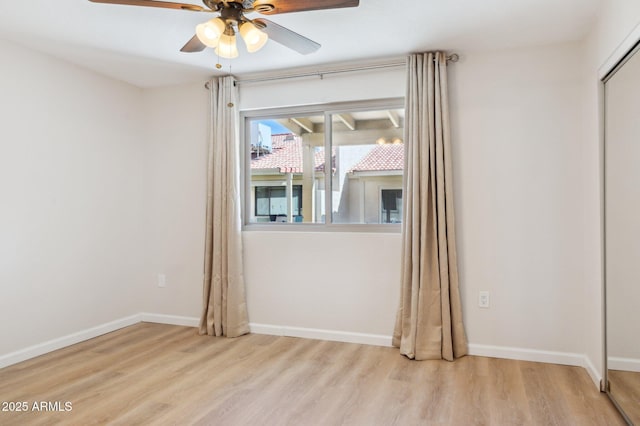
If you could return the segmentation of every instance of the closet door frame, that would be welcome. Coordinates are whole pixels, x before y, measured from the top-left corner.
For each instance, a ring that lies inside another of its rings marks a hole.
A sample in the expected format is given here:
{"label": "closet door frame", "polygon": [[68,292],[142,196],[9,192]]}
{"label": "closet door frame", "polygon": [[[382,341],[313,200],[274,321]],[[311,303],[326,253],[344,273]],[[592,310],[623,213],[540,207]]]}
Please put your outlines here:
{"label": "closet door frame", "polygon": [[602,331],[603,341],[603,379],[601,383],[601,391],[605,392],[629,425],[634,425],[630,419],[611,393],[609,384],[608,347],[607,331],[608,327],[607,304],[607,229],[606,225],[607,219],[607,198],[606,194],[607,162],[607,142],[606,138],[607,130],[606,91],[606,83],[635,55],[640,55],[640,25],[617,49],[599,70],[600,78],[599,84],[600,138],[600,184],[601,218],[601,250],[602,256],[601,260],[602,282],[602,309],[603,327]]}

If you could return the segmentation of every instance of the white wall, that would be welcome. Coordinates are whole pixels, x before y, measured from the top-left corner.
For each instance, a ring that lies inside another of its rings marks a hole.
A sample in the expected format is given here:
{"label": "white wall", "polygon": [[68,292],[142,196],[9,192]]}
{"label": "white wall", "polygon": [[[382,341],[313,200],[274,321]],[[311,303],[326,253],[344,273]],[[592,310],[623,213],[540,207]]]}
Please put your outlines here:
{"label": "white wall", "polygon": [[[0,356],[142,312],[198,317],[201,309],[202,271],[206,185],[208,91],[200,83],[175,87],[142,90],[7,42],[0,42],[3,65],[0,71],[0,200]],[[158,273],[166,274],[167,288],[157,287]]]}
{"label": "white wall", "polygon": [[325,75],[322,79],[318,77],[312,77],[274,81],[270,82],[240,84],[240,106],[242,110],[318,104],[359,100],[404,97],[405,93],[405,82],[406,78],[403,67],[342,74],[333,74]]}
{"label": "white wall", "polygon": [[[149,227],[147,246],[149,257],[149,273],[142,284],[146,296],[143,302],[143,311],[154,313],[198,317],[202,304],[202,285],[206,199],[206,181],[209,93],[204,87],[204,81],[194,84],[145,90],[143,96],[145,137],[148,141],[148,172],[151,185],[148,189],[148,202],[145,218]],[[166,274],[166,287],[160,289],[157,285],[157,274]]]}
{"label": "white wall", "polygon": [[144,167],[146,149],[143,142],[140,122],[141,90],[4,41],[0,41],[0,121],[0,337],[0,355],[140,312],[138,285],[145,265],[144,234],[138,220],[144,210],[143,196],[145,188]]}
{"label": "white wall", "polygon": [[400,236],[396,234],[269,232],[245,232],[243,238],[245,254],[245,273],[250,321],[258,324],[363,333],[388,336],[392,334],[399,294]]}
{"label": "white wall", "polygon": [[[451,102],[455,195],[460,271],[465,323],[470,343],[575,353],[583,353],[582,330],[581,252],[582,248],[580,220],[582,205],[580,177],[581,121],[580,44],[511,50],[461,53],[461,62],[450,67]],[[491,309],[478,309],[478,293],[482,289],[491,293]]]}

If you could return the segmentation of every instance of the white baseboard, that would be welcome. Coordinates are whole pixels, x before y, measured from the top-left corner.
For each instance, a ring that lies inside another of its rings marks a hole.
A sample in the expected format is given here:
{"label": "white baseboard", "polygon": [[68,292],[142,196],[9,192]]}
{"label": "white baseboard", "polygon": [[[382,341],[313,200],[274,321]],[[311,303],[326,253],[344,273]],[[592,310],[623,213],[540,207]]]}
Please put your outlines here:
{"label": "white baseboard", "polygon": [[369,345],[390,347],[392,340],[391,336],[378,335],[353,332],[347,332],[331,330],[316,329],[297,327],[283,326],[251,323],[250,326],[251,333],[281,336],[305,338],[309,339],[335,341],[339,342],[365,344]]}
{"label": "white baseboard", "polygon": [[617,357],[608,357],[608,368],[613,370],[617,370],[635,372],[640,372],[640,359],[627,358]]}
{"label": "white baseboard", "polygon": [[499,346],[494,346],[469,343],[469,355],[518,360],[576,366],[583,366],[584,360],[584,355],[574,353],[570,353],[538,350],[525,348],[518,348]]}
{"label": "white baseboard", "polygon": [[586,370],[598,390],[602,390],[601,388],[603,377],[598,371],[593,364],[588,356],[584,355],[584,365],[581,366],[586,369]]}
{"label": "white baseboard", "polygon": [[193,317],[180,316],[159,314],[145,313],[140,314],[140,321],[144,322],[148,322],[182,326],[195,327],[199,327],[199,318]]}
{"label": "white baseboard", "polygon": [[[181,316],[146,313],[140,313],[135,315],[84,330],[4,355],[0,355],[0,368],[5,367],[32,358],[141,322],[149,322],[192,327],[197,327],[199,323],[199,318]],[[547,351],[531,349],[484,345],[470,343],[469,348],[469,355],[578,366],[585,368],[593,381],[599,389],[601,376],[588,358],[581,354]],[[392,340],[390,336],[352,332],[250,323],[251,333],[260,334],[293,337],[390,347]],[[611,368],[640,372],[640,360],[620,358],[610,358],[610,364]]]}
{"label": "white baseboard", "polygon": [[107,323],[51,340],[13,352],[4,355],[0,355],[0,368],[2,368],[78,343],[112,332],[122,328],[142,322],[150,322],[174,325],[197,327],[199,323],[199,318],[158,314],[141,313]]}
{"label": "white baseboard", "polygon": [[585,369],[598,389],[600,389],[600,382],[602,377],[588,357],[583,354],[560,352],[539,350],[524,348],[518,348],[475,344],[469,343],[469,355],[526,361],[548,363],[581,367]]}
{"label": "white baseboard", "polygon": [[1,368],[27,360],[71,345],[97,337],[140,322],[140,315],[136,314],[131,316],[94,327],[51,340],[0,356],[0,368]]}
{"label": "white baseboard", "polygon": [[[584,367],[598,389],[602,378],[589,359],[583,354],[547,351],[531,349],[484,345],[478,344],[469,344],[469,355],[538,362]],[[250,327],[251,333],[325,340],[381,346],[391,346],[392,336],[357,333],[305,328],[251,323]]]}

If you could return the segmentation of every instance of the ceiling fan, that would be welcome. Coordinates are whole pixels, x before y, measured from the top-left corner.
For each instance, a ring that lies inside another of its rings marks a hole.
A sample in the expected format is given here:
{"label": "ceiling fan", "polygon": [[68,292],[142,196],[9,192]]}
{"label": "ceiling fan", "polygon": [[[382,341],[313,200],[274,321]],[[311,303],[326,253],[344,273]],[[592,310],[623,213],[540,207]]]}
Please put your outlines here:
{"label": "ceiling fan", "polygon": [[88,0],[95,3],[99,3],[164,8],[209,13],[218,13],[220,15],[196,26],[196,33],[180,50],[184,52],[199,52],[208,47],[214,48],[218,55],[225,58],[234,58],[238,56],[238,51],[236,43],[236,34],[239,33],[246,45],[248,52],[252,53],[257,51],[263,47],[269,38],[289,48],[302,54],[308,54],[314,52],[320,48],[320,44],[284,27],[264,18],[248,19],[244,13],[256,12],[265,15],[339,8],[356,7],[360,4],[358,0],[202,0],[205,7],[192,4],[151,0]]}

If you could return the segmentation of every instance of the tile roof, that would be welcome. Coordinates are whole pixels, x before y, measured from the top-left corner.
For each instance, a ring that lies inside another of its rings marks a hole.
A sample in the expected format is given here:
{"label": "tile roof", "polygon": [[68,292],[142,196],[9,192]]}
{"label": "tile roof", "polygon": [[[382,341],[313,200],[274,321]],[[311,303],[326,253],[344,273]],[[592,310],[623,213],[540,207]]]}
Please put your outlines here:
{"label": "tile roof", "polygon": [[251,164],[251,169],[277,169],[282,173],[302,173],[302,165],[303,161],[301,143],[301,138],[295,136],[290,134],[278,134],[272,136],[272,152],[260,156],[252,159]]}
{"label": "tile roof", "polygon": [[404,144],[383,144],[381,145],[377,145],[359,162],[355,165],[353,167],[349,172],[379,171],[395,171],[404,169]]}
{"label": "tile roof", "polygon": [[[302,138],[291,134],[277,134],[272,136],[272,153],[263,154],[251,160],[251,169],[255,170],[276,169],[281,173],[303,173],[303,165]],[[315,171],[324,172],[324,149],[321,148],[314,153],[314,163]]]}
{"label": "tile roof", "polygon": [[[251,170],[277,170],[281,173],[303,173],[302,138],[291,134],[277,134],[272,136],[272,152],[261,155],[251,160]],[[389,171],[404,170],[404,144],[386,144],[384,145],[377,145],[348,172],[379,171]],[[314,155],[314,163],[315,171],[324,172],[325,167],[324,148],[319,148]],[[335,170],[335,152],[332,157],[333,161],[332,169]]]}

